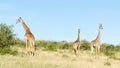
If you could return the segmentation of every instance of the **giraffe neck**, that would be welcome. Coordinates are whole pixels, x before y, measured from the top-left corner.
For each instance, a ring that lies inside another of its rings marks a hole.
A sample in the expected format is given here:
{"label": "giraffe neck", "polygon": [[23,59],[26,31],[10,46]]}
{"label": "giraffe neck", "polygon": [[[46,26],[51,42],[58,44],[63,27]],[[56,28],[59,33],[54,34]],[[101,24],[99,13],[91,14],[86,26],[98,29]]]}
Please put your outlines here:
{"label": "giraffe neck", "polygon": [[23,21],[21,22],[23,27],[25,31],[30,31],[29,27],[25,24],[25,22],[21,19]]}
{"label": "giraffe neck", "polygon": [[100,41],[100,28],[98,31],[98,36],[97,34],[96,40]]}
{"label": "giraffe neck", "polygon": [[78,40],[79,41],[80,40],[79,36],[79,32],[78,35],[77,41]]}

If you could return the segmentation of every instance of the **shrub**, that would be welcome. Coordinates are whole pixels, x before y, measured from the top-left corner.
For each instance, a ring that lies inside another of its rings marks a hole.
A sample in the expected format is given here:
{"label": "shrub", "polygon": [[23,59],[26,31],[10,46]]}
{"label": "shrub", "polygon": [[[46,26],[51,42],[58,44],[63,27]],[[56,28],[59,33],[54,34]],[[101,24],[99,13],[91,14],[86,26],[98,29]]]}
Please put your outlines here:
{"label": "shrub", "polygon": [[13,34],[13,30],[12,27],[14,26],[10,26],[2,23],[1,25],[0,23],[0,55],[10,54],[15,55],[17,54],[17,51],[14,51],[10,49],[10,46],[15,44],[15,39],[14,38],[15,34]]}
{"label": "shrub", "polygon": [[116,45],[118,46],[115,46],[115,51],[120,52],[120,45]]}
{"label": "shrub", "polygon": [[46,46],[45,44],[45,48],[43,50],[53,51],[57,51],[58,48],[57,43],[58,42],[48,42]]}
{"label": "shrub", "polygon": [[34,43],[36,44],[36,48],[46,48],[46,46],[48,43],[49,42],[44,40],[40,41],[38,40]]}
{"label": "shrub", "polygon": [[115,46],[110,44],[102,44],[102,51],[106,56],[111,57],[109,58],[115,57]]}
{"label": "shrub", "polygon": [[10,54],[13,55],[17,55],[18,53],[15,49],[14,51],[12,50],[8,47],[5,48],[0,50],[0,55]]}
{"label": "shrub", "polygon": [[61,49],[70,49],[72,45],[70,44],[72,43],[65,42],[64,43],[61,47]]}
{"label": "shrub", "polygon": [[101,52],[105,53],[106,49],[106,47],[110,44],[103,43],[101,46]]}
{"label": "shrub", "polygon": [[12,28],[13,27],[5,24],[0,24],[0,49],[2,49],[11,45],[15,42],[12,41],[14,40],[14,36]]}
{"label": "shrub", "polygon": [[15,38],[14,41],[14,45],[18,45],[20,47],[25,47],[25,45],[26,45],[24,41],[18,38]]}
{"label": "shrub", "polygon": [[80,49],[83,50],[90,50],[90,43],[88,41],[84,40],[82,40],[81,43]]}
{"label": "shrub", "polygon": [[109,45],[111,46],[107,46],[106,49],[105,54],[110,57],[110,58],[115,56],[115,49],[113,45]]}

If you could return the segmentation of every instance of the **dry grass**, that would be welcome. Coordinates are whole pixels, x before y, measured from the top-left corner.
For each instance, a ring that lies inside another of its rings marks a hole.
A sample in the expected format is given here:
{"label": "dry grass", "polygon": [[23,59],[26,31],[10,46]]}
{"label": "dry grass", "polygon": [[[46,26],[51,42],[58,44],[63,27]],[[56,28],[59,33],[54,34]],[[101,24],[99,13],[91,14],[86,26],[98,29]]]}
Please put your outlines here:
{"label": "dry grass", "polygon": [[6,55],[0,56],[0,68],[119,68],[120,66],[120,61],[118,60],[112,60],[112,59],[108,61],[112,64],[110,65],[105,65],[107,57],[106,57],[103,55],[99,56],[99,58],[96,58],[96,59],[89,56],[89,52],[87,51],[82,51],[79,56],[75,56],[73,52],[66,50],[60,50],[56,52],[45,51],[37,50],[36,55],[34,56],[27,55],[23,53],[23,49],[19,48],[18,47],[19,55],[15,56],[10,55]]}

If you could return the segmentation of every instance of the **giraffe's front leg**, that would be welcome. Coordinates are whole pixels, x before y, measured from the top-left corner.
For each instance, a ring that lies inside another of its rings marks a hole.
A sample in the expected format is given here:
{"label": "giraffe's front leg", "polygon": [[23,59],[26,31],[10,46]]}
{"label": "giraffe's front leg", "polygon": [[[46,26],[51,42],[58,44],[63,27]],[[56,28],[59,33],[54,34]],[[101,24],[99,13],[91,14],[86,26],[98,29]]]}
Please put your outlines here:
{"label": "giraffe's front leg", "polygon": [[28,48],[28,41],[26,37],[25,37],[26,49]]}
{"label": "giraffe's front leg", "polygon": [[78,44],[77,49],[77,56],[79,56],[80,46],[80,44]]}
{"label": "giraffe's front leg", "polygon": [[98,53],[99,56],[100,53],[100,44],[97,49]]}
{"label": "giraffe's front leg", "polygon": [[91,46],[91,54],[93,55],[94,48],[95,47]]}

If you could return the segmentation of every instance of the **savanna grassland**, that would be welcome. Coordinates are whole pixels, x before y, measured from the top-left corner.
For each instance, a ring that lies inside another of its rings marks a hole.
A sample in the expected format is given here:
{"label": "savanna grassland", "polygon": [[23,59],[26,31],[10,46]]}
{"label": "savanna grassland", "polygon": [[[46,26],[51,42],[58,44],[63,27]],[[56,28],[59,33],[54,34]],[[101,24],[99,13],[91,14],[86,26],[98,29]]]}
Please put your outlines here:
{"label": "savanna grassland", "polygon": [[[7,54],[5,55],[1,55],[0,58],[0,68],[119,68],[120,66],[120,60],[110,59],[107,61],[107,56],[106,56],[102,54],[97,58],[94,58],[90,57],[90,55],[89,51],[84,51],[80,52],[80,55],[79,56],[75,56],[73,52],[73,51],[66,50],[50,51],[42,51],[41,49],[37,50],[36,54],[35,56],[31,56],[27,54],[24,52],[24,48],[22,48],[16,47],[17,50],[18,48],[19,54],[15,56]],[[120,53],[116,54],[119,55],[116,57],[120,57]],[[107,63],[108,61],[108,65]]]}
{"label": "savanna grassland", "polygon": [[90,51],[90,42],[89,42],[85,40],[81,40],[81,46],[79,52],[79,56],[75,56],[72,47],[72,42],[60,41],[57,42],[55,41],[37,40],[35,44],[36,44],[36,51],[34,56],[28,54],[25,48],[25,42],[23,40],[19,40],[21,39],[15,37],[15,34],[13,34],[13,31],[11,26],[4,24],[0,24],[0,68],[119,68],[120,66],[120,45],[116,45],[110,44],[105,43],[101,44],[101,51],[100,55],[95,57],[96,56],[91,56]]}

